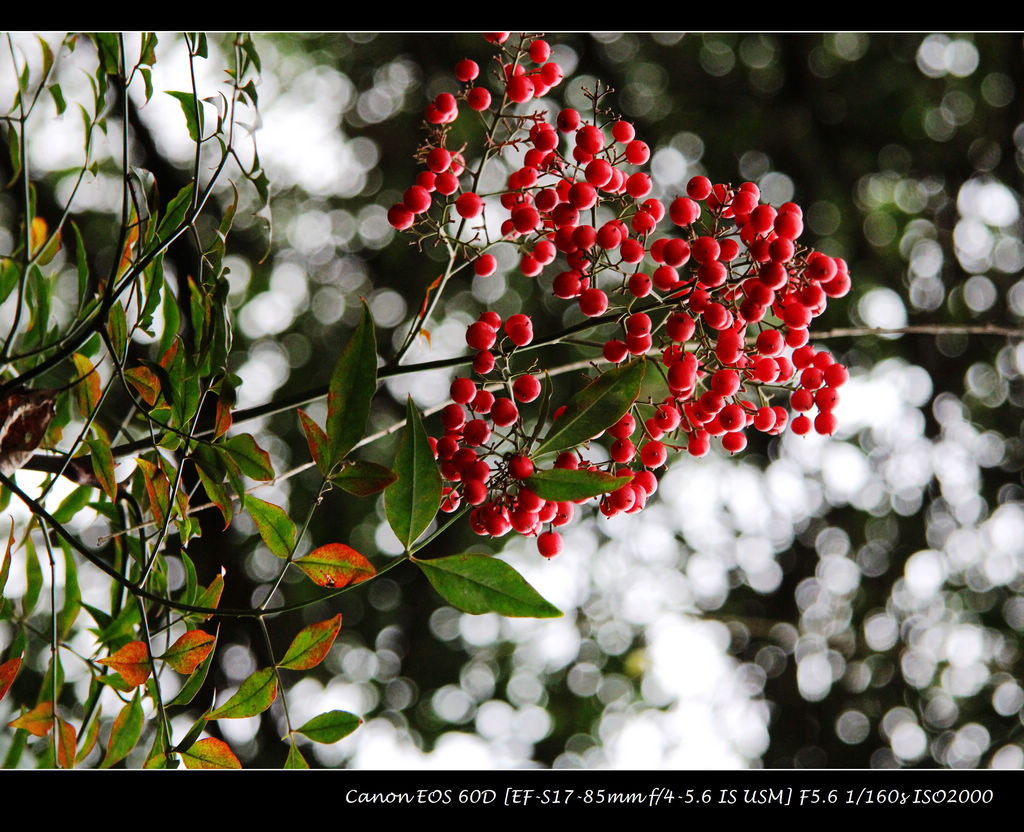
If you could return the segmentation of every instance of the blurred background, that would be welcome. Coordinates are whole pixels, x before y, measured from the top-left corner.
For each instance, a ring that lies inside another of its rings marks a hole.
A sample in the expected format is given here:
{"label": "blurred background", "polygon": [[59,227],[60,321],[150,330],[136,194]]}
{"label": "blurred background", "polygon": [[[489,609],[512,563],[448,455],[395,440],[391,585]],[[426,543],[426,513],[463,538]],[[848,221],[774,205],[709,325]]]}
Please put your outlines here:
{"label": "blurred background", "polygon": [[[805,211],[804,242],[848,261],[854,289],[816,321],[816,330],[933,325],[948,331],[885,336],[846,334],[818,341],[851,368],[834,437],[752,437],[745,453],[672,460],[654,501],[641,514],[608,520],[590,506],[566,529],[566,551],[548,563],[523,537],[484,541],[460,522],[431,545],[425,556],[499,550],[565,617],[540,621],[464,615],[445,605],[417,570],[405,564],[365,587],[277,621],[280,652],[302,625],[342,612],[343,628],[327,660],[286,691],[293,724],[335,707],[358,713],[366,724],[339,744],[307,746],[310,764],[358,767],[1024,767],[1024,513],[1023,346],[1019,337],[958,332],[955,326],[1021,327],[1024,309],[1021,197],[1024,166],[1024,44],[1020,36],[995,34],[549,34],[567,80],[533,108],[585,107],[583,88],[612,87],[609,99],[651,147],[655,195],[672,200],[697,173],[719,182],[756,181],[766,202],[797,201]],[[273,240],[269,255],[252,188],[243,182],[229,265],[240,407],[256,406],[323,385],[367,298],[385,358],[400,345],[441,260],[391,228],[384,214],[414,180],[424,107],[439,93],[458,89],[451,70],[465,56],[488,67],[492,50],[479,34],[260,34],[260,115],[250,124],[272,188]],[[493,277],[457,280],[406,363],[461,355],[466,325],[486,309],[532,313],[539,334],[578,320],[550,295],[550,277],[524,279],[508,246]],[[244,607],[261,598],[279,563],[243,516],[222,534],[214,515],[189,550],[205,584],[226,565],[224,606]],[[169,196],[186,183],[193,153],[177,102],[159,93],[139,113],[130,135],[133,155]],[[381,566],[400,552],[378,500],[331,493],[313,519],[308,545],[345,541]],[[52,119],[33,132],[30,153],[42,201],[67,198],[69,170],[81,149],[71,115]],[[261,717],[216,724],[246,766],[280,767],[287,751],[279,703]],[[425,410],[447,401],[448,371],[391,378],[375,400],[371,431],[401,419],[407,393]],[[226,693],[267,661],[255,627],[224,621],[219,663],[208,684]],[[294,409],[246,423],[282,473],[305,465],[308,451]],[[73,213],[89,239],[100,240],[118,209],[120,187],[110,158],[76,198]],[[180,38],[161,34],[153,78],[156,90],[189,89],[187,56]],[[302,517],[322,482],[311,469],[255,493]],[[220,83],[230,41],[213,38],[197,83],[211,95]],[[362,458],[390,464],[396,447],[390,437],[361,449]],[[65,66],[65,97],[73,97],[74,62],[90,60],[84,41]],[[15,204],[0,194],[0,235],[9,234]],[[184,241],[164,266],[185,273],[191,256]],[[289,602],[315,595],[302,578],[283,587]],[[478,135],[460,122],[454,135],[472,147]],[[13,83],[9,68],[0,71],[6,101]],[[307,408],[323,424],[323,401]]]}

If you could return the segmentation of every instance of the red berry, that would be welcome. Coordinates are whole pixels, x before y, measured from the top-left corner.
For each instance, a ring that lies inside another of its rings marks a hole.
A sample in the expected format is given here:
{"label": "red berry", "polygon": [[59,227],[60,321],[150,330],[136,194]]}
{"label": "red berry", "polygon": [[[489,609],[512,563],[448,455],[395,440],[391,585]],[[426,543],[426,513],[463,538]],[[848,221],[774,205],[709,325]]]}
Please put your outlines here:
{"label": "red berry", "polygon": [[452,383],[450,389],[451,398],[458,404],[466,405],[473,401],[478,392],[476,385],[470,378],[462,377],[458,377]]}
{"label": "red berry", "polygon": [[401,204],[396,204],[390,208],[387,214],[388,223],[398,230],[404,230],[412,226],[415,221],[415,214],[405,206]]}
{"label": "red berry", "polygon": [[506,322],[504,327],[506,335],[518,346],[525,346],[533,340],[533,331],[531,319],[526,315],[521,313],[510,316]]}
{"label": "red berry", "polygon": [[456,200],[455,206],[458,214],[464,218],[469,219],[477,217],[483,211],[483,200],[475,193],[467,192],[460,195]]}
{"label": "red berry", "polygon": [[512,457],[509,462],[509,474],[516,479],[525,479],[532,475],[534,469],[534,465],[530,458],[524,455],[519,454]]}
{"label": "red berry", "polygon": [[413,185],[404,192],[403,199],[403,204],[411,211],[418,214],[427,211],[431,204],[431,193],[421,186],[417,185]]}
{"label": "red berry", "polygon": [[479,67],[477,63],[469,59],[463,59],[456,64],[455,71],[455,75],[458,80],[462,82],[468,82],[473,80],[479,75]]}
{"label": "red berry", "polygon": [[513,384],[513,393],[516,399],[521,402],[528,403],[537,399],[541,392],[541,385],[539,380],[533,375],[527,374],[518,378]]}
{"label": "red berry", "polygon": [[483,254],[475,261],[473,266],[475,274],[481,277],[488,277],[495,273],[497,266],[496,258],[490,254]]}
{"label": "red berry", "polygon": [[595,317],[601,315],[607,310],[608,304],[608,299],[606,294],[602,290],[595,288],[587,288],[580,295],[579,303],[581,311],[588,317]]}
{"label": "red berry", "polygon": [[491,94],[485,87],[475,87],[467,92],[467,103],[474,111],[482,111],[488,109],[491,103]]}
{"label": "red berry", "polygon": [[691,179],[687,185],[687,192],[690,197],[695,200],[704,200],[712,193],[712,185],[709,179],[704,176],[696,176]]}
{"label": "red berry", "polygon": [[513,424],[518,418],[519,414],[516,406],[509,398],[500,398],[495,400],[490,410],[490,416],[494,424],[500,427],[507,427]]}
{"label": "red berry", "polygon": [[664,465],[667,458],[667,450],[664,444],[658,441],[649,441],[641,448],[641,460],[644,465],[649,468],[655,468]]}
{"label": "red berry", "polygon": [[539,553],[546,558],[552,558],[559,554],[563,548],[563,541],[561,535],[557,532],[546,532],[538,536],[537,543]]}

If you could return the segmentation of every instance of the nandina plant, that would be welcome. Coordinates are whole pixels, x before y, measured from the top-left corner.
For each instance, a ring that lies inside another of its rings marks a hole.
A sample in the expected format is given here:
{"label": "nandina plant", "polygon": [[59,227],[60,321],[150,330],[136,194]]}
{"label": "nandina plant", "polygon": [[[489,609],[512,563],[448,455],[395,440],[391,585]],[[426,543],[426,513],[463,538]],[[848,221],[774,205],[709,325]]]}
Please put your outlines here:
{"label": "nandina plant", "polygon": [[[12,520],[0,571],[0,593],[17,562],[25,590],[0,597],[0,693],[19,713],[7,724],[6,766],[122,765],[130,757],[146,767],[239,767],[241,762],[217,729],[220,720],[259,716],[279,700],[286,729],[281,752],[286,768],[306,768],[303,742],[334,743],[358,728],[360,716],[333,709],[296,726],[287,711],[291,675],[323,663],[343,625],[332,604],[342,592],[360,592],[390,569],[415,566],[446,603],[464,612],[545,618],[562,614],[498,556],[474,551],[424,556],[452,523],[464,523],[486,539],[514,533],[535,539],[539,558],[572,558],[559,530],[581,513],[636,514],[654,498],[662,471],[679,455],[741,454],[753,433],[832,434],[847,368],[809,341],[814,320],[852,285],[847,264],[807,242],[800,205],[765,205],[756,184],[695,177],[669,200],[653,197],[649,146],[603,87],[588,90],[589,109],[553,108],[551,94],[567,82],[544,37],[490,33],[477,56],[456,62],[447,89],[425,105],[416,177],[386,217],[420,252],[442,251],[441,274],[419,290],[422,301],[394,351],[362,301],[357,327],[339,341],[328,386],[295,399],[326,401],[324,424],[290,402],[238,409],[226,259],[239,211],[267,218],[270,186],[246,125],[257,123],[259,53],[248,35],[229,40],[225,83],[210,97],[198,89],[194,69],[211,54],[205,35],[183,37],[192,88],[171,91],[194,155],[189,180],[177,189],[135,163],[130,124],[154,95],[152,70],[164,45],[150,33],[133,43],[122,35],[67,36],[57,53],[41,38],[32,55],[12,47],[15,89],[5,120],[10,196],[17,209],[0,266],[0,301],[13,300],[14,316],[3,335],[0,385],[0,484]],[[411,348],[428,337],[442,298],[471,279],[493,279],[503,249],[516,252],[520,280],[542,284],[570,324],[542,330],[529,309],[504,318],[489,309],[465,328],[465,353],[421,366],[407,361]],[[63,201],[41,200],[29,166],[36,125],[68,111],[59,71],[72,52],[90,67],[90,97],[79,105],[85,144]],[[247,517],[275,562],[274,580],[246,606],[220,606],[233,575],[196,560],[212,514],[217,532]],[[311,540],[310,522],[332,490],[353,501],[383,499],[385,518],[404,553],[388,562],[345,539]],[[381,411],[381,378],[453,367],[449,404],[427,415],[409,397],[403,418],[372,432],[367,428]],[[223,621],[248,625],[262,652],[260,665],[227,697],[209,689]],[[279,471],[246,422],[291,406],[312,462],[292,472]],[[75,194],[101,170],[118,184],[118,221],[90,234]],[[300,474],[317,479],[317,498],[292,511],[254,494],[255,486]],[[365,458],[364,447],[400,433],[390,465]],[[103,603],[82,599],[81,569],[107,580]],[[68,662],[86,670],[85,697],[63,683]],[[171,273],[169,257],[187,242],[190,273]],[[306,592],[299,600],[285,599],[285,584],[297,574]],[[509,171],[501,188],[483,189],[495,164]],[[298,627],[286,614],[316,607],[317,619]],[[567,344],[588,352],[570,363],[561,356]],[[76,521],[92,510],[100,536]],[[184,716],[190,727],[176,731],[171,720]]]}

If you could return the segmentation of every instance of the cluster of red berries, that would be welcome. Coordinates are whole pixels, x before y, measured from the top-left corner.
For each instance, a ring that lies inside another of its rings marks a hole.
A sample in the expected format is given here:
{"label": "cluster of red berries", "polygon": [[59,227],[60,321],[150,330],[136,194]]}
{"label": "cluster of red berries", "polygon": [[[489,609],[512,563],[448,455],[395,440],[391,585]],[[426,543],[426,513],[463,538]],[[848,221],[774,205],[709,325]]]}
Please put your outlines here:
{"label": "cluster of red berries", "polygon": [[[448,126],[457,116],[457,97],[442,93],[427,110],[427,121],[435,126],[422,153],[428,168],[388,215],[399,230],[421,222],[450,241],[480,277],[495,273],[497,261],[486,249],[507,242],[520,250],[520,272],[538,278],[553,263],[552,293],[572,303],[597,327],[615,327],[601,354],[612,365],[639,356],[656,356],[666,395],[637,402],[606,432],[611,440],[606,461],[588,462],[585,447],[561,454],[554,467],[590,467],[624,476],[625,484],[599,500],[604,515],[640,511],[658,484],[652,470],[664,466],[670,449],[705,455],[716,437],[730,454],[746,448],[748,428],[778,436],[788,424],[794,433],[834,433],[838,388],[849,378],[846,368],[809,344],[808,324],[824,311],[828,299],[844,296],[851,286],[846,262],[798,244],[804,221],[799,205],[761,205],[758,185],[746,181],[736,187],[696,175],[668,206],[653,196],[650,176],[639,168],[649,161],[650,150],[627,120],[598,121],[600,95],[593,95],[595,119],[589,122],[575,109],[563,109],[551,125],[543,112],[519,115],[512,106],[542,96],[562,78],[545,41],[524,36],[517,47],[503,50],[499,77],[505,86],[501,103],[492,109],[491,96],[477,91],[478,66],[467,59],[456,67],[456,78],[467,86],[458,97],[511,131],[500,147],[521,149],[521,162],[499,194],[462,193],[453,199],[465,161],[445,148]],[[521,482],[532,473],[531,440],[517,406],[538,399],[542,386],[534,374],[513,371],[514,351],[534,341],[529,316],[514,315],[505,322],[489,311],[467,329],[466,344],[476,352],[472,366],[482,381],[461,377],[452,384],[452,403],[441,413],[445,432],[435,443],[443,474],[449,483],[442,508],[453,512],[463,500],[474,506],[470,521],[477,532],[498,537],[511,529],[537,537],[540,553],[551,557],[562,545],[555,528],[572,519],[572,503],[547,503]],[[496,200],[503,212],[500,240],[491,241],[482,214]],[[445,229],[455,217],[478,223],[471,243]],[[770,398],[779,391],[789,391],[794,418]],[[441,219],[428,218],[433,193],[440,195]],[[495,398],[485,379],[507,388],[510,396]],[[528,61],[540,65],[528,75],[522,65]],[[487,37],[504,44],[507,32]],[[657,230],[667,216],[669,231]]]}

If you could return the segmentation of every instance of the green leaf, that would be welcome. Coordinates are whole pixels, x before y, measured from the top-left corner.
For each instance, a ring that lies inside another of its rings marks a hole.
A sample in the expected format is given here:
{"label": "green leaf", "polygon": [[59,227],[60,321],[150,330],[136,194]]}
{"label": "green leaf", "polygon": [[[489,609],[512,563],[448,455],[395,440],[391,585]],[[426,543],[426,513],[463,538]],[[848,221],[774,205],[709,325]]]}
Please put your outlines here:
{"label": "green leaf", "polygon": [[192,673],[175,696],[166,706],[184,706],[190,704],[203,685],[213,661],[215,653],[212,649],[203,661]]}
{"label": "green leaf", "polygon": [[14,524],[13,517],[11,517],[11,526],[8,540],[0,569],[0,612],[4,610],[5,602],[3,594],[9,574],[11,562],[11,550],[15,543],[14,534]]}
{"label": "green leaf", "polygon": [[204,714],[197,718],[177,746],[179,748],[188,749],[193,745],[205,728],[208,720],[207,714]]}
{"label": "green leaf", "polygon": [[221,512],[225,522],[224,530],[230,525],[233,514],[233,504],[231,498],[223,484],[212,479],[202,466],[197,465],[196,469],[203,487],[210,501],[214,503]]}
{"label": "green leaf", "polygon": [[121,303],[115,302],[110,308],[107,324],[108,333],[114,350],[114,361],[119,362],[123,361],[126,353],[127,339],[127,323],[125,311]]}
{"label": "green leaf", "polygon": [[178,228],[184,220],[192,202],[194,183],[190,182],[182,188],[167,206],[164,215],[157,228],[157,237],[162,241],[170,237]]}
{"label": "green leaf", "polygon": [[74,557],[69,546],[64,552],[65,571],[64,590],[64,603],[57,622],[57,631],[61,639],[67,638],[81,608],[81,596]]}
{"label": "green leaf", "polygon": [[244,501],[246,509],[257,525],[261,537],[272,553],[281,558],[289,558],[295,546],[296,527],[281,507],[246,494]]}
{"label": "green leaf", "polygon": [[116,501],[117,490],[118,486],[114,471],[114,460],[107,436],[101,434],[97,438],[86,441],[89,448],[92,469],[103,490],[112,502]]}
{"label": "green leaf", "polygon": [[47,86],[47,90],[55,104],[57,116],[63,115],[66,110],[66,103],[60,85],[55,83]]}
{"label": "green leaf", "polygon": [[91,497],[91,486],[79,486],[64,498],[52,515],[55,521],[63,525],[68,523],[81,511],[86,507]]}
{"label": "green leaf", "polygon": [[536,456],[575,447],[589,440],[616,423],[634,402],[639,394],[645,371],[645,359],[639,358],[620,367],[608,370],[577,393],[568,403],[565,410],[552,426],[547,435],[535,451]]}
{"label": "green leaf", "polygon": [[126,757],[134,748],[140,737],[144,723],[144,715],[141,704],[140,693],[137,689],[131,702],[123,707],[114,721],[111,731],[106,753],[99,768],[108,768]]}
{"label": "green leaf", "polygon": [[490,556],[477,554],[464,554],[427,560],[412,559],[443,598],[457,609],[474,614],[494,612],[507,616],[543,618],[560,617],[562,613],[538,594],[517,571],[506,563]]}
{"label": "green leaf", "polygon": [[296,745],[292,742],[290,745],[289,750],[284,767],[286,769],[306,769],[310,768]]}
{"label": "green leaf", "polygon": [[26,577],[26,591],[22,598],[22,614],[26,619],[34,609],[40,594],[43,581],[43,577],[35,547],[30,537],[26,537],[25,544],[26,561],[25,565]]}
{"label": "green leaf", "polygon": [[388,522],[407,552],[413,543],[427,528],[439,509],[442,491],[441,478],[418,410],[409,397],[407,401],[407,424],[396,457],[394,469],[399,478],[385,490],[385,506]]}
{"label": "green leaf", "polygon": [[363,300],[361,321],[342,353],[334,369],[329,387],[326,429],[331,467],[346,456],[355,445],[364,435],[372,398],[376,390],[377,359],[374,326],[367,304]]}
{"label": "green leaf", "polygon": [[178,101],[184,114],[190,139],[198,143],[201,139],[203,130],[202,123],[202,110],[195,95],[191,92],[173,91],[165,92]]}
{"label": "green leaf", "polygon": [[326,744],[334,743],[352,733],[363,721],[353,714],[339,710],[334,710],[314,717],[295,731],[316,742]]}
{"label": "green leaf", "polygon": [[182,761],[187,769],[241,769],[241,763],[225,742],[215,738],[209,737],[196,743],[186,751],[181,752]]}
{"label": "green leaf", "polygon": [[312,418],[307,415],[302,409],[298,409],[299,418],[313,460],[322,474],[327,477],[331,471],[332,465],[329,455],[327,435]]}
{"label": "green leaf", "polygon": [[333,644],[341,626],[342,616],[339,614],[330,619],[309,625],[301,630],[294,639],[278,666],[294,670],[305,670],[316,666],[324,659]]}
{"label": "green leaf", "polygon": [[84,304],[88,288],[88,275],[89,273],[85,246],[78,227],[72,220],[71,224],[75,238],[76,244],[76,266],[78,281],[78,297],[80,305]]}
{"label": "green leaf", "polygon": [[348,493],[361,497],[365,497],[383,490],[398,480],[398,475],[384,466],[366,461],[356,461],[345,467],[337,474],[330,478],[330,482]]}
{"label": "green leaf", "polygon": [[293,562],[295,566],[301,568],[318,586],[337,588],[343,587],[351,583],[359,583],[373,577],[376,573],[375,569],[363,555],[345,544],[335,543],[320,547],[304,557]]}
{"label": "green leaf", "polygon": [[256,672],[243,682],[235,694],[225,703],[207,715],[210,720],[225,718],[242,718],[254,716],[268,709],[276,698],[277,692],[277,680],[274,668],[265,668]]}
{"label": "green leaf", "polygon": [[226,439],[216,445],[218,449],[235,463],[242,473],[255,480],[266,481],[273,479],[275,475],[269,456],[256,442],[250,434],[240,434]]}
{"label": "green leaf", "polygon": [[98,707],[94,713],[88,730],[81,742],[75,757],[76,764],[79,764],[85,760],[97,742],[101,720],[102,708]]}
{"label": "green leaf", "polygon": [[536,470],[526,481],[526,486],[544,500],[566,502],[589,498],[614,491],[630,482],[633,476],[619,477],[603,472],[580,469],[575,470],[555,468],[544,470]]}

